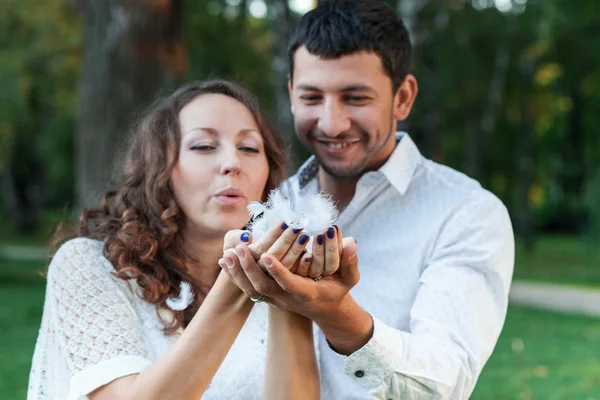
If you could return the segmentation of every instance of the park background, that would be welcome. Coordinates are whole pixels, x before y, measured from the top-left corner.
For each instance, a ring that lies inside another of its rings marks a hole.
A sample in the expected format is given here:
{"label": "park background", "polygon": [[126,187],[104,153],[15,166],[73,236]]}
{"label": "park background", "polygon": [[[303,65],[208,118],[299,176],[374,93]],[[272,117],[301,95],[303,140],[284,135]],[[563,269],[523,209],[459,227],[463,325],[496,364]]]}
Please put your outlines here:
{"label": "park background", "polygon": [[[517,254],[513,289],[506,324],[495,351],[480,378],[472,399],[600,400],[600,118],[600,0],[398,0],[389,2],[404,18],[414,45],[413,71],[421,88],[411,117],[403,125],[426,156],[472,176],[502,199],[510,211],[517,239]],[[48,239],[57,222],[94,201],[104,188],[132,124],[144,108],[185,81],[222,77],[236,80],[250,87],[279,127],[290,149],[290,168],[298,165],[306,155],[294,139],[286,87],[288,33],[295,22],[318,2],[311,0],[0,0],[0,399],[25,399],[30,362],[42,312]]]}

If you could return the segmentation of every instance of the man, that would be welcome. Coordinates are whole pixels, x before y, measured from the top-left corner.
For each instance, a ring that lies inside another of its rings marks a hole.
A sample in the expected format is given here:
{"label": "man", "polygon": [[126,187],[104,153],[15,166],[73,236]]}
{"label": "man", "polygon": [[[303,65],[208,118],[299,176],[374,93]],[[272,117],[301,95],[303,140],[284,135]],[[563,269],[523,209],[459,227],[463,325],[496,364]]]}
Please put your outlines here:
{"label": "man", "polygon": [[335,1],[324,3],[304,16],[291,36],[289,51],[289,90],[296,131],[301,142],[314,154],[290,180],[295,190],[323,190],[333,197],[341,211],[336,224],[359,242],[358,259],[347,256],[346,247],[339,272],[318,282],[289,273],[274,258],[262,257],[274,281],[255,270],[248,274],[253,287],[247,294],[263,293],[270,304],[307,316],[320,327],[318,347],[323,399],[401,398],[406,399],[466,399],[472,393],[481,370],[491,354],[504,323],[514,262],[514,240],[509,215],[500,201],[471,178],[424,158],[407,133],[396,133],[397,121],[407,119],[418,91],[416,78],[408,72],[411,50],[407,29],[391,8],[377,1]]}

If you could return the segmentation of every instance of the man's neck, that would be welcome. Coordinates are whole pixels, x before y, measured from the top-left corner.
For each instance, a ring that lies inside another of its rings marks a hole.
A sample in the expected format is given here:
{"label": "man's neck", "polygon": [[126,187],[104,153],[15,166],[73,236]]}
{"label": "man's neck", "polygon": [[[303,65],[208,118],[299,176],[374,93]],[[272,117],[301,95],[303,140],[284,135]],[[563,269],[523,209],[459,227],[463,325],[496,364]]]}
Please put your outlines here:
{"label": "man's neck", "polygon": [[352,199],[355,193],[357,183],[359,178],[355,178],[343,179],[334,177],[327,173],[323,168],[320,168],[317,176],[318,180],[319,189],[330,195],[339,211],[345,209]]}

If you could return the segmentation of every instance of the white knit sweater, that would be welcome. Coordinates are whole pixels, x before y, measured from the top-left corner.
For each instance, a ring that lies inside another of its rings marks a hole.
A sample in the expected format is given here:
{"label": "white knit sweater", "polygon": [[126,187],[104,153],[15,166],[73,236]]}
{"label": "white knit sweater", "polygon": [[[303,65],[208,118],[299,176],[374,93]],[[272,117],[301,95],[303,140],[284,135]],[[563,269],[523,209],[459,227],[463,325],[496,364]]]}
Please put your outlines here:
{"label": "white knit sweater", "polygon": [[[174,342],[181,331],[173,337],[165,335],[155,307],[144,301],[136,294],[140,289],[134,281],[126,281],[116,278],[113,266],[103,255],[103,243],[91,239],[79,238],[65,243],[56,254],[49,267],[43,318],[36,345],[29,381],[28,400],[57,399],[79,400],[86,399],[88,393],[120,377],[140,372],[160,357]],[[260,399],[262,391],[266,352],[267,326],[267,305],[261,304],[254,307],[247,321],[202,399]],[[169,318],[169,311],[165,311],[161,316]]]}

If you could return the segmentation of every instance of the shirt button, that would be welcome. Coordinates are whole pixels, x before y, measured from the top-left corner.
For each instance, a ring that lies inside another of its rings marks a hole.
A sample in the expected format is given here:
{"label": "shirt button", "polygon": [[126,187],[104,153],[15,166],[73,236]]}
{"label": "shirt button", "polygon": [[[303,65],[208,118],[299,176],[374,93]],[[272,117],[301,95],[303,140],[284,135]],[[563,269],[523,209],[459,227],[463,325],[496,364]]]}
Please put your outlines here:
{"label": "shirt button", "polygon": [[361,370],[357,370],[356,372],[355,370],[355,376],[359,378],[362,378],[365,374],[365,372]]}

